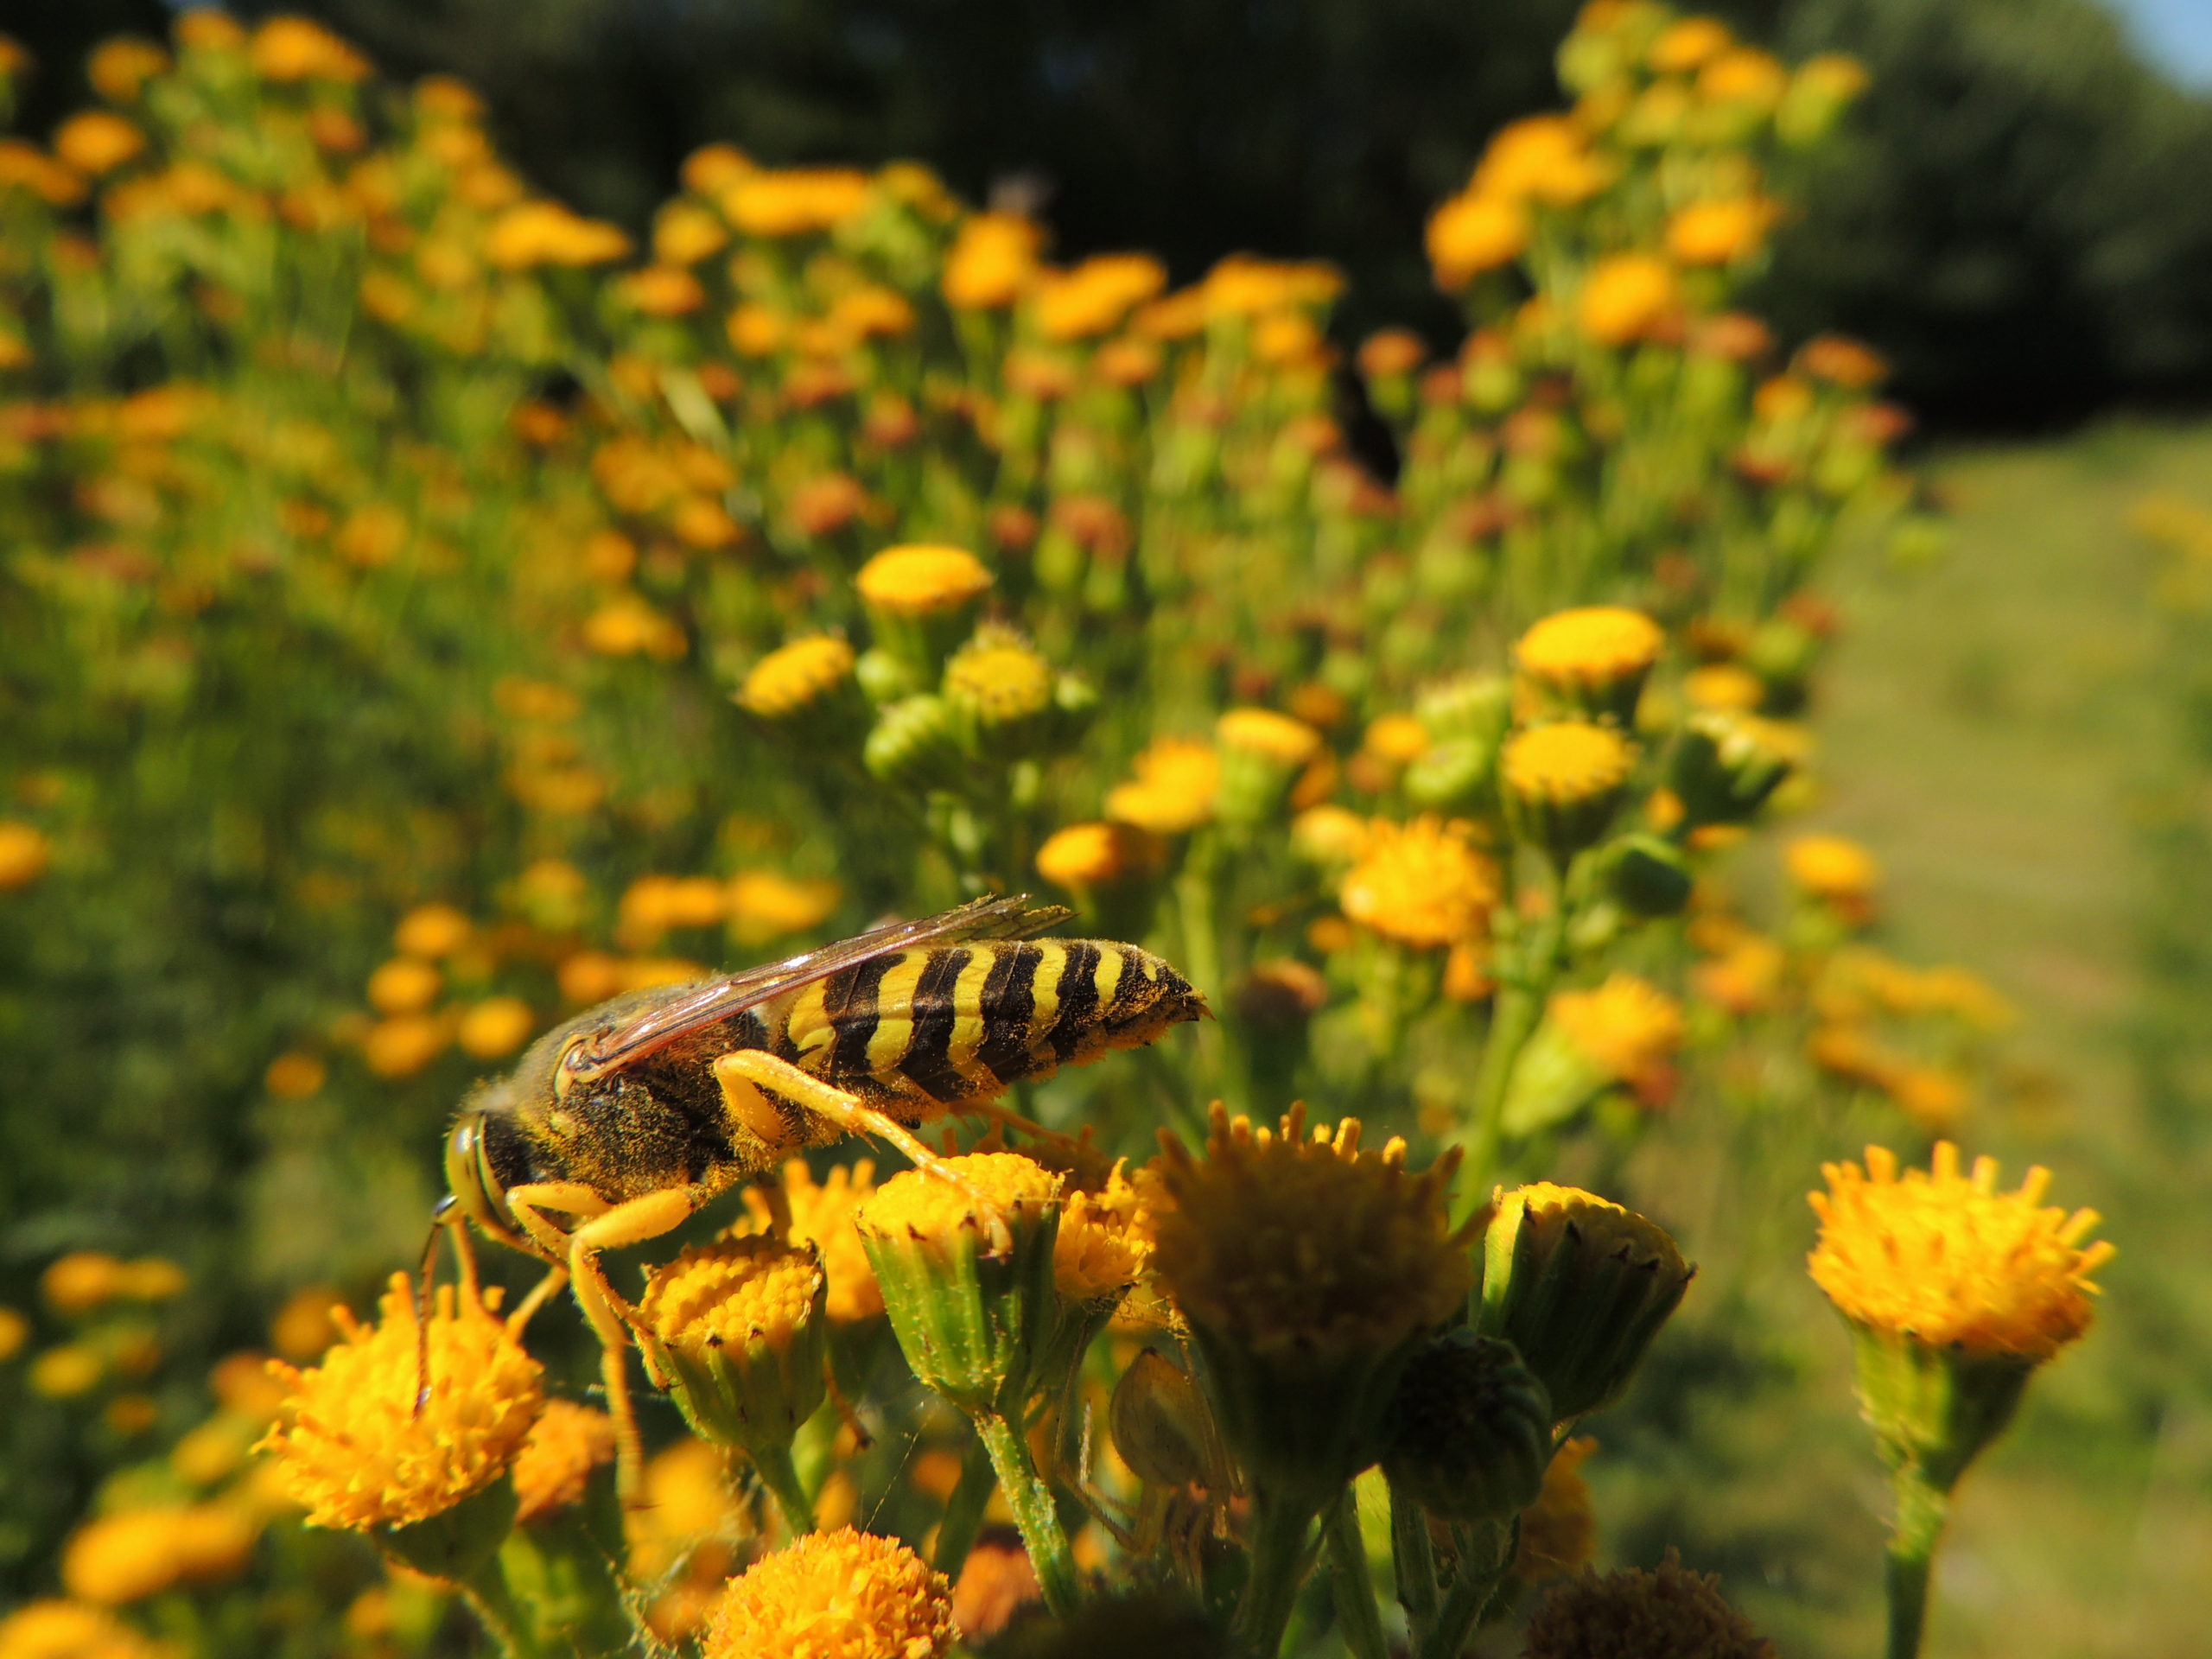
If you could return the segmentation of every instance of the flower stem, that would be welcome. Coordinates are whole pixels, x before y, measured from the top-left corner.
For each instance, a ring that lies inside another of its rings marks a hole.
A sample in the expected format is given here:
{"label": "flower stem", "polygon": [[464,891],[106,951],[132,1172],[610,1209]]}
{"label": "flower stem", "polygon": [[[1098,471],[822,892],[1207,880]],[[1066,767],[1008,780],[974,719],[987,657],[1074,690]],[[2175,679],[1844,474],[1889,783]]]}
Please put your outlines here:
{"label": "flower stem", "polygon": [[960,1474],[940,1522],[932,1561],[935,1569],[957,1580],[980,1529],[982,1519],[995,1485],[995,1475],[985,1442],[978,1434],[963,1450]]}
{"label": "flower stem", "polygon": [[1306,1545],[1314,1511],[1304,1504],[1286,1503],[1281,1496],[1260,1491],[1253,1497],[1252,1527],[1249,1546],[1249,1573],[1234,1623],[1239,1649],[1251,1659],[1274,1659],[1280,1651],[1306,1565]]}
{"label": "flower stem", "polygon": [[1888,1626],[1887,1659],[1917,1659],[1924,1632],[1930,1571],[1948,1513],[1948,1495],[1930,1484],[1916,1470],[1908,1467],[1897,1471],[1895,1486],[1897,1512],[1887,1559]]}
{"label": "flower stem", "polygon": [[975,1426],[1014,1516],[1049,1611],[1063,1618],[1074,1610],[1078,1599],[1080,1580],[1052,1494],[1037,1471],[1020,1429],[995,1411],[977,1414]]}
{"label": "flower stem", "polygon": [[1417,1650],[1418,1659],[1457,1659],[1502,1581],[1513,1556],[1515,1526],[1491,1521],[1453,1529],[1460,1550],[1457,1573],[1427,1638]]}
{"label": "flower stem", "polygon": [[1439,1589],[1435,1562],[1426,1511],[1394,1484],[1390,1488],[1390,1515],[1397,1597],[1406,1610],[1412,1643],[1418,1651],[1438,1613]]}
{"label": "flower stem", "polygon": [[797,1471],[788,1443],[771,1442],[745,1449],[775,1500],[788,1533],[794,1539],[814,1530],[813,1510]]}
{"label": "flower stem", "polygon": [[504,1659],[541,1659],[541,1648],[535,1639],[533,1624],[516,1602],[499,1558],[496,1554],[460,1585],[464,1598]]}
{"label": "flower stem", "polygon": [[1503,1136],[1503,1113],[1516,1062],[1535,1029],[1562,966],[1566,932],[1566,881],[1555,877],[1551,884],[1552,909],[1540,923],[1517,973],[1500,988],[1473,1090],[1473,1121],[1465,1177],[1459,1185],[1461,1207],[1469,1214],[1485,1198],[1497,1174]]}
{"label": "flower stem", "polygon": [[1329,1557],[1338,1628],[1354,1659],[1389,1659],[1389,1649],[1377,1607],[1363,1540],[1358,1522],[1356,1491],[1348,1484],[1325,1511],[1323,1522],[1325,1541]]}

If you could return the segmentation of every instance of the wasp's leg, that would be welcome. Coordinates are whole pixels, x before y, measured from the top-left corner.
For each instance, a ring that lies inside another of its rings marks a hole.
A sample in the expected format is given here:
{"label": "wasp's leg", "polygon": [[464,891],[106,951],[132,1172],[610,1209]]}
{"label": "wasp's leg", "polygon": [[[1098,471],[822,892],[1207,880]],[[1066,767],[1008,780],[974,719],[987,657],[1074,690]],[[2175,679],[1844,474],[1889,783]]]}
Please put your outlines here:
{"label": "wasp's leg", "polygon": [[550,1266],[538,1282],[505,1317],[509,1333],[518,1339],[537,1312],[569,1282],[569,1272],[565,1265]]}
{"label": "wasp's leg", "polygon": [[[599,1251],[645,1242],[672,1230],[696,1211],[700,1197],[688,1187],[666,1190],[612,1205],[578,1183],[519,1186],[507,1191],[508,1205],[532,1238],[561,1252],[580,1306],[602,1344],[602,1375],[616,1435],[618,1492],[625,1509],[636,1509],[642,1503],[642,1447],[629,1386],[626,1351],[638,1317],[635,1308],[612,1287],[598,1258]],[[543,1207],[585,1217],[569,1234],[562,1235],[538,1211]]]}
{"label": "wasp's leg", "polygon": [[765,1050],[741,1049],[719,1057],[710,1065],[724,1097],[725,1109],[750,1129],[771,1124],[780,1129],[780,1122],[760,1092],[765,1089],[826,1120],[848,1135],[870,1135],[894,1146],[918,1168],[946,1180],[968,1193],[992,1224],[991,1246],[996,1252],[1012,1248],[997,1203],[978,1190],[902,1124],[851,1094],[826,1083]]}
{"label": "wasp's leg", "polygon": [[962,1102],[950,1109],[955,1114],[965,1117],[977,1117],[1006,1128],[1017,1131],[1038,1141],[1071,1150],[1081,1146],[1078,1138],[1049,1128],[996,1102]]}

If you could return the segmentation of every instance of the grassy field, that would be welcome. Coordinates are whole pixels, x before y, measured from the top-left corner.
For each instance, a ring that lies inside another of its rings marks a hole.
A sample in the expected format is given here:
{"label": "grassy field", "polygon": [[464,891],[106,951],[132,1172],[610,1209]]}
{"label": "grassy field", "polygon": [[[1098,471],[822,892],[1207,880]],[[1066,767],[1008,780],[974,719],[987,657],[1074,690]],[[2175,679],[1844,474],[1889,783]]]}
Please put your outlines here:
{"label": "grassy field", "polygon": [[[2127,509],[2152,490],[2180,492],[2212,505],[2212,429],[2113,425],[2061,443],[1950,454],[1932,467],[1953,513],[1955,544],[1942,562],[1916,571],[1890,570],[1870,551],[1845,564],[1831,585],[1847,620],[1821,718],[1827,789],[1811,822],[1865,839],[1891,873],[1890,941],[1912,959],[1962,963],[2016,1000],[2024,1015],[2008,1046],[2005,1103],[1967,1128],[1966,1149],[1999,1154],[2011,1179],[2032,1160],[2055,1169],[2058,1200],[2096,1205],[2123,1254],[2105,1274],[2106,1313],[2090,1339],[2039,1380],[2020,1424],[1962,1486],[1928,1651],[1942,1657],[2179,1659],[2203,1653],[2212,1548],[2212,1397],[2204,1362],[2212,1329],[2201,1266],[2212,1254],[2199,1168],[2151,1134],[2139,1097],[2133,1049],[2145,908],[2165,903],[2141,828],[2144,803],[2188,784],[2158,675],[2161,623],[2152,596],[2161,556],[2126,532]],[[1850,1419],[1844,1334],[1807,1285],[1776,1293],[1792,1329],[1777,1341],[1777,1364],[1821,1402],[1821,1421],[1778,1453],[1798,1465],[1784,1513],[1758,1491],[1755,1453],[1704,1535],[1726,1558],[1731,1586],[1789,1655],[1843,1656],[1878,1650],[1878,1521],[1886,1503],[1868,1443]],[[1756,1410],[1699,1428],[1699,1439],[1761,1437]],[[1770,1542],[1747,1558],[1729,1542],[1763,1528]],[[1620,1492],[1635,1507],[1637,1474],[1617,1470]]]}

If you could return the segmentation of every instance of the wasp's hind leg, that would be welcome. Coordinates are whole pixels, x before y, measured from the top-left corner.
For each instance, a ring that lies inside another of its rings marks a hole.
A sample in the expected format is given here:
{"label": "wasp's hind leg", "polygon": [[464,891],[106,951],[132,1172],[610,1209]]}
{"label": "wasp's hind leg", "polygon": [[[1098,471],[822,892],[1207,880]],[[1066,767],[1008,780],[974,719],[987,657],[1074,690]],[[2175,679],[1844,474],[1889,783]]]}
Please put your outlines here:
{"label": "wasp's hind leg", "polygon": [[[616,1436],[618,1494],[626,1510],[642,1507],[642,1446],[630,1390],[626,1351],[638,1320],[637,1308],[613,1289],[599,1259],[600,1251],[643,1243],[674,1230],[697,1209],[701,1197],[690,1188],[668,1189],[611,1205],[591,1189],[578,1183],[548,1183],[511,1187],[505,1196],[511,1211],[532,1239],[549,1251],[556,1262],[564,1262],[580,1306],[602,1346],[602,1376]],[[541,1212],[549,1210],[582,1218],[563,1234]]]}
{"label": "wasp's hind leg", "polygon": [[711,1068],[723,1095],[725,1109],[753,1135],[781,1151],[780,1138],[787,1135],[781,1119],[762,1092],[768,1091],[831,1123],[845,1135],[873,1136],[896,1147],[918,1168],[949,1182],[968,1194],[990,1224],[989,1245],[995,1254],[1011,1249],[1011,1239],[997,1203],[972,1185],[904,1125],[849,1092],[823,1081],[763,1049],[740,1049],[719,1057]]}

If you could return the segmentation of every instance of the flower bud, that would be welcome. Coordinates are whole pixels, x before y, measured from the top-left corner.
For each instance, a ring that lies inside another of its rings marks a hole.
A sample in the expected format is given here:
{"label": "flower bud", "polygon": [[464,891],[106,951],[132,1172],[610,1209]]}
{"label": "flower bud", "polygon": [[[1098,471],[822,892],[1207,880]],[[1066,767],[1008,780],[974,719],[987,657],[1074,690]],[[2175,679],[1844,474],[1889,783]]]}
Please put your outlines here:
{"label": "flower bud", "polygon": [[1655,1335],[1678,1306],[1693,1275],[1670,1236],[1642,1217],[1586,1192],[1540,1182],[1503,1195],[1486,1236],[1481,1331],[1510,1340],[1548,1391],[1557,1421],[1573,1421],[1615,1402],[1624,1391]]}
{"label": "flower bud", "polygon": [[1054,1380],[1035,1376],[1035,1362],[1052,1334],[1058,1310],[1052,1269],[1060,1214],[1060,1178],[1020,1154],[1000,1153],[954,1157],[945,1166],[965,1186],[933,1172],[909,1171],[894,1177],[858,1209],[855,1217],[897,1339],[917,1377],[964,1412],[1017,1417],[1035,1386]]}
{"label": "flower bud", "polygon": [[813,1248],[797,1248],[771,1236],[752,1234],[690,1248],[652,1275],[639,1306],[642,1350],[656,1383],[668,1389],[690,1426],[703,1439],[746,1449],[785,1447],[826,1397],[826,1274]]}
{"label": "flower bud", "polygon": [[1733,711],[1708,709],[1691,715],[1682,726],[1669,760],[1669,785],[1682,804],[1688,825],[1742,823],[1751,817],[1793,770],[1794,759],[1772,722]]}
{"label": "flower bud", "polygon": [[882,709],[863,747],[863,762],[870,772],[885,782],[915,789],[949,786],[957,780],[963,765],[953,714],[943,698],[927,694],[906,697]]}
{"label": "flower bud", "polygon": [[1630,914],[1646,918],[1679,915],[1687,906],[1694,883],[1682,852],[1658,836],[1640,832],[1624,836],[1604,849],[1599,874],[1605,890]]}
{"label": "flower bud", "polygon": [[1249,827],[1264,822],[1281,811],[1296,775],[1322,750],[1321,734],[1301,721],[1263,709],[1240,707],[1221,715],[1215,729],[1222,770],[1215,810],[1224,823]]}
{"label": "flower bud", "polygon": [[1542,848],[1562,862],[1600,838],[1614,815],[1634,761],[1634,749],[1613,729],[1575,720],[1534,727],[1516,735],[1505,746],[1502,759],[1503,791],[1508,823],[1517,838]]}
{"label": "flower bud", "polygon": [[1410,1360],[1393,1402],[1382,1467],[1393,1485],[1439,1518],[1460,1522],[1507,1520],[1536,1500],[1553,1447],[1549,1395],[1510,1344],[1459,1328],[1432,1339]]}
{"label": "flower bud", "polygon": [[944,678],[943,695],[964,746],[972,753],[996,760],[1011,760],[1036,751],[1046,739],[1056,687],[1052,665],[1014,629],[987,623],[948,661]]}
{"label": "flower bud", "polygon": [[1563,611],[1541,620],[1524,633],[1515,650],[1522,674],[1563,709],[1627,725],[1631,721],[1643,685],[1666,641],[1662,631],[1643,613],[1620,607],[1599,605]]}

